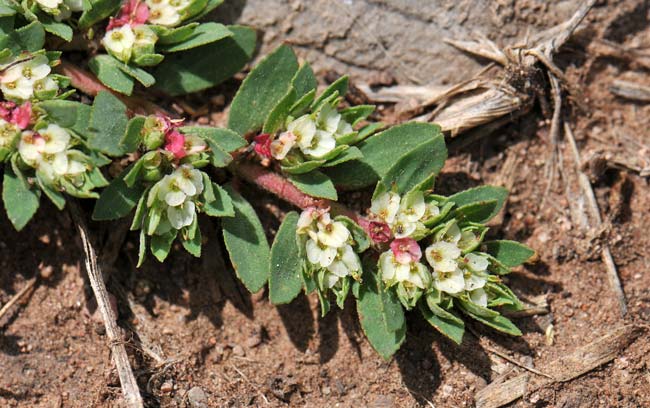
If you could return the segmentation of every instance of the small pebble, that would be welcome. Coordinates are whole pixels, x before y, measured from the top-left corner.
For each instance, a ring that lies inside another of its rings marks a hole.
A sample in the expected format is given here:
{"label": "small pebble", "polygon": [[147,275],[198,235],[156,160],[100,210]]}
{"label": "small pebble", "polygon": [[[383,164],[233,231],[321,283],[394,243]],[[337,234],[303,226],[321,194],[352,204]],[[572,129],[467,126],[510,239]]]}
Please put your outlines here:
{"label": "small pebble", "polygon": [[241,357],[245,356],[245,350],[239,345],[235,345],[232,350],[233,354],[233,355]]}
{"label": "small pebble", "polygon": [[170,382],[165,382],[161,385],[160,389],[161,393],[166,394],[168,394],[172,392],[173,388],[173,384]]}
{"label": "small pebble", "polygon": [[195,386],[188,391],[187,396],[190,407],[195,408],[207,408],[208,404],[208,398],[206,394],[202,388]]}

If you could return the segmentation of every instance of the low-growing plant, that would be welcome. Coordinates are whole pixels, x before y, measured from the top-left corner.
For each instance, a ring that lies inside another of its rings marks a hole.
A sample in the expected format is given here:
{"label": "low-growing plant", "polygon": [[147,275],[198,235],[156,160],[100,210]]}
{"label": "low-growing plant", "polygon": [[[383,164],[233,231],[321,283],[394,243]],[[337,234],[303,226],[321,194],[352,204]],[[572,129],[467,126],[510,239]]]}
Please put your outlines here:
{"label": "low-growing plant", "polygon": [[[290,47],[281,46],[264,58],[247,74],[231,104],[227,128],[196,126],[164,114],[134,115],[125,102],[134,89],[154,86],[174,96],[211,87],[239,71],[252,55],[256,43],[251,29],[198,21],[222,2],[218,0],[89,0],[40,0],[0,3],[0,87],[4,100],[0,104],[0,154],[4,175],[2,196],[8,217],[18,231],[36,214],[42,194],[63,210],[68,199],[97,199],[92,216],[97,222],[131,217],[131,230],[139,231],[139,267],[149,251],[161,263],[167,258],[176,240],[193,256],[215,256],[201,252],[205,228],[213,228],[213,223],[201,225],[202,215],[219,217],[223,241],[237,276],[252,293],[267,285],[272,304],[289,303],[302,292],[317,292],[323,315],[329,311],[331,300],[342,309],[350,295],[355,300],[361,326],[372,345],[385,359],[393,355],[406,337],[405,311],[416,310],[438,331],[460,344],[468,317],[506,333],[519,336],[519,329],[500,312],[521,309],[522,304],[507,286],[503,276],[535,255],[530,248],[512,241],[486,240],[487,224],[503,207],[508,193],[500,187],[482,186],[448,196],[435,194],[434,183],[448,156],[443,135],[436,125],[412,122],[388,128],[373,121],[374,105],[349,106],[345,100],[349,79],[344,76],[319,93],[315,75],[308,63],[300,64]],[[234,178],[249,181],[300,208],[285,214],[271,246],[254,206],[240,193]],[[84,51],[93,76],[78,69],[70,79],[55,71],[64,58],[62,42],[68,42],[66,50]],[[107,89],[92,95],[92,105],[77,96],[74,88],[90,81]],[[371,201],[363,202],[349,193],[374,188]],[[355,212],[343,205],[354,201]]]}

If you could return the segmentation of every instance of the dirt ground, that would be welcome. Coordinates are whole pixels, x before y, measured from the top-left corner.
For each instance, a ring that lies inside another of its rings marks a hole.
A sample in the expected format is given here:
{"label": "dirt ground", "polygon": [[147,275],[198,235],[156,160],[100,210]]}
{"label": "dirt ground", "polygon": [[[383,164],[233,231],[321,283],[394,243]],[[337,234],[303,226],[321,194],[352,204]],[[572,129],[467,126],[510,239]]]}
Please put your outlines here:
{"label": "dirt ground", "polygon": [[[596,231],[583,228],[580,213],[585,204],[579,191],[569,144],[559,142],[560,171],[551,180],[545,172],[550,159],[549,120],[537,105],[533,111],[470,146],[452,151],[437,184],[442,195],[475,185],[492,183],[512,187],[507,207],[490,228],[490,235],[522,241],[539,251],[539,262],[515,271],[508,281],[516,293],[526,300],[549,302],[550,314],[515,319],[525,335],[514,339],[473,323],[461,347],[445,340],[415,314],[409,316],[407,341],[395,357],[386,363],[373,351],[361,333],[353,303],[320,319],[316,296],[302,296],[288,306],[272,307],[265,291],[250,296],[223,264],[216,223],[208,225],[206,255],[201,261],[177,250],[163,266],[150,259],[139,271],[135,267],[137,237],[129,234],[108,274],[108,290],[115,296],[133,366],[147,404],[153,407],[299,406],[314,407],[473,407],[475,394],[500,376],[526,372],[495,353],[499,352],[524,365],[542,367],[624,324],[634,323],[647,328],[650,321],[650,211],[649,179],[630,169],[600,163],[628,162],[645,169],[650,168],[650,105],[619,98],[609,92],[613,79],[631,79],[650,87],[649,69],[624,59],[599,55],[593,43],[600,38],[629,48],[650,50],[650,13],[648,1],[600,1],[592,11],[576,37],[564,49],[558,60],[570,83],[580,90],[569,102],[571,124],[594,188],[606,227]],[[0,305],[6,302],[35,276],[46,274],[25,299],[0,320],[0,407],[120,407],[120,387],[84,271],[80,244],[69,216],[45,204],[23,232],[16,234],[3,214],[0,219]],[[511,404],[517,407],[650,407],[650,343],[647,330],[610,362],[575,379],[542,388]],[[523,27],[545,28],[565,20],[577,5],[576,1],[558,2],[558,14],[553,3],[498,1],[507,29],[497,40],[516,37]],[[610,246],[627,298],[628,314],[622,319],[600,258],[600,248],[605,241]],[[243,187],[259,211],[267,215],[270,236],[287,206],[249,186]],[[190,97],[186,102],[195,106],[212,101],[200,122],[223,123],[222,100],[213,93]],[[92,224],[92,232],[104,254],[123,226]],[[383,73],[407,84],[393,65],[378,64],[369,69],[354,68],[356,81]],[[322,72],[340,67],[328,65],[327,48],[300,46],[301,56],[320,55]],[[481,63],[459,54],[469,65],[440,82],[469,79],[472,66]],[[394,4],[389,13],[413,2],[367,1],[361,5]],[[289,29],[283,29],[288,37],[300,31],[301,8]],[[250,1],[236,15],[256,22]],[[471,31],[462,19],[456,35]],[[391,105],[379,110],[390,121]],[[470,18],[480,13],[468,6]],[[336,43],[348,38],[341,32]]]}

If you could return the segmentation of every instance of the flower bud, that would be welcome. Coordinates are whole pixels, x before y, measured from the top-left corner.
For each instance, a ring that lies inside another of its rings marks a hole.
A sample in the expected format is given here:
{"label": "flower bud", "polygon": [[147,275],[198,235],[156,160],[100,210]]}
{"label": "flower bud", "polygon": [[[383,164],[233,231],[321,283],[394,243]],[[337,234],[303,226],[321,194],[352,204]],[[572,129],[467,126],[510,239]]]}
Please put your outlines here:
{"label": "flower bud", "polygon": [[160,167],[162,163],[162,156],[159,151],[151,151],[143,155],[142,159],[144,168],[149,170],[152,169],[156,169]]}
{"label": "flower bud", "polygon": [[140,25],[133,28],[135,39],[133,50],[133,58],[137,58],[141,56],[155,53],[155,45],[158,39],[157,35],[148,26],[144,25]]}
{"label": "flower bud", "polygon": [[160,180],[163,176],[163,174],[160,168],[156,168],[146,169],[145,167],[142,177],[145,181],[149,181],[151,182]]}

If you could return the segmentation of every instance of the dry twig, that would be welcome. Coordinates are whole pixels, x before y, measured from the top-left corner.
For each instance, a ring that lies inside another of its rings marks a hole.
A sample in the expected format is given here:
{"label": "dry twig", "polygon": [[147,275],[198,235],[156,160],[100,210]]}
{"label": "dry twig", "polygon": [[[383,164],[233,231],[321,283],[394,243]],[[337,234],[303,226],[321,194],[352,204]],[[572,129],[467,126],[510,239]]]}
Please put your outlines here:
{"label": "dry twig", "polygon": [[[565,124],[565,133],[573,154],[580,187],[588,205],[590,219],[593,223],[592,227],[599,228],[602,226],[602,219],[594,191],[588,176],[580,169],[581,160],[579,151],[572,131],[569,125]],[[601,257],[606,267],[608,281],[618,301],[621,314],[624,316],[627,312],[626,300],[614,261],[608,243],[602,242]]]}
{"label": "dry twig", "polygon": [[111,351],[121,384],[123,396],[127,405],[136,408],[143,407],[143,401],[125,349],[119,327],[116,322],[117,318],[111,308],[107,290],[103,278],[94,248],[89,239],[87,229],[79,208],[75,202],[69,201],[70,213],[77,227],[84,248],[86,271],[104,323]]}
{"label": "dry twig", "polygon": [[16,303],[28,292],[33,288],[36,283],[38,278],[34,277],[17,293],[0,309],[0,319],[9,311],[12,306]]}

